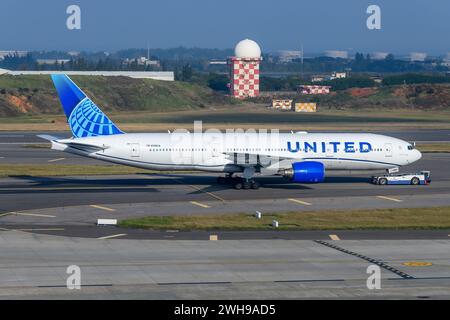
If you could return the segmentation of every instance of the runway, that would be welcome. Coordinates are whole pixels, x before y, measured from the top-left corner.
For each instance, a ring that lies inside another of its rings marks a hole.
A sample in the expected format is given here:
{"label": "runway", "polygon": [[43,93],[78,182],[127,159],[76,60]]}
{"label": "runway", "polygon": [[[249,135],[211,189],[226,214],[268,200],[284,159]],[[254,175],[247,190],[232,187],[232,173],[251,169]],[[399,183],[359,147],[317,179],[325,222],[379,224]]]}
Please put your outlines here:
{"label": "runway", "polygon": [[[157,215],[221,214],[260,211],[264,214],[269,212],[443,206],[450,206],[450,154],[426,153],[421,160],[405,171],[431,170],[432,184],[427,186],[377,186],[369,183],[370,172],[353,173],[335,172],[329,175],[324,183],[311,185],[293,184],[279,177],[259,177],[263,187],[258,190],[236,190],[216,183],[216,175],[206,173],[184,174],[142,174],[131,175],[42,177],[21,176],[0,178],[0,299],[290,299],[316,298],[337,299],[448,299],[450,295],[450,230],[350,230],[298,231],[155,231],[95,226],[97,218],[124,218]],[[29,148],[30,144],[44,143],[32,133],[4,133],[0,134],[0,164],[28,163],[95,164],[99,162],[42,148]],[[413,141],[449,141],[450,131],[397,133]],[[68,290],[66,286],[68,265],[77,265],[81,268],[82,290]],[[382,290],[369,290],[366,285],[368,266],[374,264],[381,268]],[[216,236],[218,241],[210,241],[210,235]]]}
{"label": "runway", "polygon": [[[2,256],[0,263],[0,299],[234,299],[300,299],[304,298],[361,299],[399,298],[416,299],[444,299],[450,297],[450,261],[449,240],[348,240],[344,241],[272,240],[221,241],[123,240],[86,239],[35,235],[18,231],[2,231],[0,235],[0,245]],[[71,265],[79,266],[81,273],[81,290],[70,290],[66,289],[67,269]],[[379,265],[381,273],[381,290],[369,290],[366,284],[368,276],[367,269],[369,265]]]}
{"label": "runway", "polygon": [[[296,211],[364,209],[439,206],[450,206],[450,170],[446,170],[450,162],[450,154],[429,153],[424,155],[420,161],[404,169],[410,171],[431,170],[432,185],[424,186],[379,186],[370,184],[370,177],[374,172],[329,172],[324,184],[293,184],[279,177],[260,177],[256,179],[264,186],[258,190],[235,190],[226,185],[217,185],[215,174],[202,173],[188,174],[144,174],[129,175],[42,177],[20,176],[0,179],[0,226],[9,229],[19,226],[23,229],[36,229],[36,226],[46,226],[38,229],[63,229],[65,232],[39,231],[57,235],[70,234],[67,227],[71,226],[70,236],[97,237],[91,229],[85,229],[94,225],[98,218],[112,218],[121,219],[154,215],[187,215],[241,213],[253,213],[257,211],[269,213]],[[58,159],[58,163],[71,164],[105,164],[100,162],[43,148],[27,148],[28,144],[43,142],[33,133],[0,133],[0,163],[56,163],[51,160]],[[450,134],[450,130],[442,130],[434,133],[426,132],[395,132],[414,138],[424,137],[429,140],[441,140]],[[127,238],[143,238],[142,234],[136,235],[132,232],[127,232]],[[190,234],[193,240],[203,236]],[[298,235],[292,238],[302,239],[302,235]],[[149,239],[156,236],[148,234]]]}

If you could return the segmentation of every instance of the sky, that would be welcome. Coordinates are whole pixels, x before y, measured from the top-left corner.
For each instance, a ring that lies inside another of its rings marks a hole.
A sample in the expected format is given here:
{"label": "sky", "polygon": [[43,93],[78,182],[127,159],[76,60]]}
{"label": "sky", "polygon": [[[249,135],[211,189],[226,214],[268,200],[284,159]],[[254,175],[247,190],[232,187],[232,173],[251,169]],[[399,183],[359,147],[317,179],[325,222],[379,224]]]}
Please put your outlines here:
{"label": "sky", "polygon": [[[276,0],[130,0],[0,0],[0,50],[62,50],[85,51],[114,51],[127,48],[168,48],[172,47],[231,48],[241,39],[249,38],[258,42],[265,53],[280,50],[298,50],[302,42],[305,52],[315,53],[330,50],[342,50],[368,52],[378,51],[395,53],[426,52],[430,54],[447,54],[450,50],[448,38],[450,31],[450,0],[422,0]],[[69,5],[78,5],[81,10],[81,30],[69,30],[66,25],[67,16],[66,10]],[[369,16],[366,12],[368,6],[374,4],[381,8],[381,30],[369,30],[365,24]]]}

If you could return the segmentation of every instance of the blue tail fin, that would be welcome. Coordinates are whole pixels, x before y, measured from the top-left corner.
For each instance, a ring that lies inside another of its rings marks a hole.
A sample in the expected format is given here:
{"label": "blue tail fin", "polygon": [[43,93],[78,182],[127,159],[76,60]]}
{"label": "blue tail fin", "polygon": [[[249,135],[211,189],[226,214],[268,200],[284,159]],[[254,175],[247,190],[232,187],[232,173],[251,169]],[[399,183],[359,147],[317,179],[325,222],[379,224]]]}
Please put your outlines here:
{"label": "blue tail fin", "polygon": [[123,133],[77,86],[66,74],[54,74],[51,76],[68,121],[70,127],[74,137],[82,137],[119,134]]}

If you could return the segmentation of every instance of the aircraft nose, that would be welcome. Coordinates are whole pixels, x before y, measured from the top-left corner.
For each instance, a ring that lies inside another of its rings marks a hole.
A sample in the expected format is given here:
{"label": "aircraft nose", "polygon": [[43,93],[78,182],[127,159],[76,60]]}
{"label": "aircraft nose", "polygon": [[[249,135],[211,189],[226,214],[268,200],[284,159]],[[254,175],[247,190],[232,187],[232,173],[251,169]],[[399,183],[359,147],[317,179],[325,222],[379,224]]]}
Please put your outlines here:
{"label": "aircraft nose", "polygon": [[419,150],[415,149],[414,152],[415,150],[415,161],[418,161],[420,158],[421,160],[422,154]]}

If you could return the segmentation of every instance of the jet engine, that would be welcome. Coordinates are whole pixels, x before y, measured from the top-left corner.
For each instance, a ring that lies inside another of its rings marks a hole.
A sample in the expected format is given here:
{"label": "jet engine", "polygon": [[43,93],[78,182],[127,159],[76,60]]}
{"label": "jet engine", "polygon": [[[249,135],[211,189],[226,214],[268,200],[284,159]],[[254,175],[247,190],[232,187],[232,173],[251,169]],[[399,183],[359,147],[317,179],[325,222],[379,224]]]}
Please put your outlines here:
{"label": "jet engine", "polygon": [[292,164],[292,169],[288,169],[283,171],[283,176],[293,182],[302,183],[316,183],[323,182],[325,175],[325,169],[323,164],[319,162],[313,161],[306,161],[302,162],[297,162]]}

